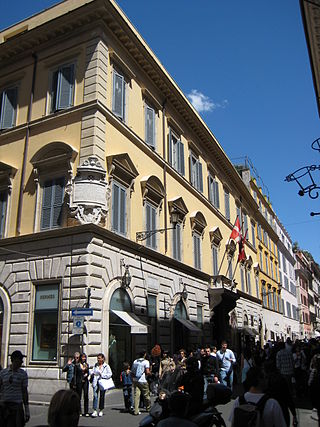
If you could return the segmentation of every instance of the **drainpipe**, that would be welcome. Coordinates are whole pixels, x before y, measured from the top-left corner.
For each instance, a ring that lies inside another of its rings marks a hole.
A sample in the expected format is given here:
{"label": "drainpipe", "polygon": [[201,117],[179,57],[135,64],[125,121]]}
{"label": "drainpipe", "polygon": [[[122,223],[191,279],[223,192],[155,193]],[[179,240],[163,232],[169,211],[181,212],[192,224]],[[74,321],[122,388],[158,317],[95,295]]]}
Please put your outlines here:
{"label": "drainpipe", "polygon": [[[165,239],[165,253],[167,253],[168,242],[167,227],[168,222],[167,201],[167,189],[166,174],[167,168],[166,163],[164,163],[163,172],[163,178],[165,194],[164,197],[164,217]],[[165,122],[165,108],[166,100],[165,100],[162,107],[162,122],[163,144],[163,157],[165,161],[166,159],[166,143]]]}
{"label": "drainpipe", "polygon": [[27,157],[29,144],[30,126],[31,117],[33,101],[34,94],[35,82],[37,63],[37,56],[35,53],[31,53],[34,60],[33,67],[32,83],[29,103],[27,117],[27,126],[25,140],[23,156],[21,175],[19,193],[18,208],[16,226],[16,235],[20,235],[21,229],[22,206],[23,204],[23,194],[25,182],[25,178],[27,162]]}

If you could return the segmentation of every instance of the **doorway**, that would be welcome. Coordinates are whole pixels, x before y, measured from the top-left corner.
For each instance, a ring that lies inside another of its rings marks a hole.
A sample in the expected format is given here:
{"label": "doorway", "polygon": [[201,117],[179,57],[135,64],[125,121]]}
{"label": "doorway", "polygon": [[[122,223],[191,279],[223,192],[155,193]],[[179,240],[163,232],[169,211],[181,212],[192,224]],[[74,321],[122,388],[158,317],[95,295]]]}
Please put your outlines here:
{"label": "doorway", "polygon": [[180,319],[184,320],[188,320],[187,312],[184,303],[181,301],[179,301],[175,308],[173,319],[173,352],[177,352],[181,349],[188,350],[189,338],[188,340],[189,333],[188,329],[179,321]]}

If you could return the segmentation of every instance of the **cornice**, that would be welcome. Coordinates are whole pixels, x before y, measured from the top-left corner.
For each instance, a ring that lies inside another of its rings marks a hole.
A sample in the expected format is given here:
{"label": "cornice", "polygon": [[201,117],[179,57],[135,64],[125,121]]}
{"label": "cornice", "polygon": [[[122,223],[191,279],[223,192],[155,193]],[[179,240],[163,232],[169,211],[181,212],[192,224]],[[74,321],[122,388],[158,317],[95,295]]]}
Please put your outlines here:
{"label": "cornice", "polygon": [[208,154],[214,158],[218,168],[222,171],[233,188],[245,199],[250,207],[254,208],[254,202],[250,193],[214,135],[168,73],[118,6],[113,0],[95,0],[76,9],[72,10],[68,13],[51,20],[29,31],[19,34],[0,45],[0,61],[3,66],[12,59],[16,61],[33,51],[44,48],[46,44],[54,42],[56,43],[74,32],[89,26],[93,24],[97,27],[97,21],[106,25],[129,54],[163,95],[166,100],[177,112],[192,132],[204,146]]}

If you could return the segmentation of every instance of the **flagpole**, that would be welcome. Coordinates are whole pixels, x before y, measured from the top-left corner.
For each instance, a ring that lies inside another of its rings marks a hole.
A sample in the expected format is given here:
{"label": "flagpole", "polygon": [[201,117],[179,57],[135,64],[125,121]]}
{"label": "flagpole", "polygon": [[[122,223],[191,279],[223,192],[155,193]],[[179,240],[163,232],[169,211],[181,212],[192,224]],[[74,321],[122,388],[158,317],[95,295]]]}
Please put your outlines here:
{"label": "flagpole", "polygon": [[[221,270],[222,265],[227,251],[227,247],[226,246],[222,260],[219,267],[217,275],[219,275],[219,274]],[[238,216],[237,214],[236,219],[233,225],[232,230],[234,229]],[[230,240],[230,236],[229,239],[227,240]]]}

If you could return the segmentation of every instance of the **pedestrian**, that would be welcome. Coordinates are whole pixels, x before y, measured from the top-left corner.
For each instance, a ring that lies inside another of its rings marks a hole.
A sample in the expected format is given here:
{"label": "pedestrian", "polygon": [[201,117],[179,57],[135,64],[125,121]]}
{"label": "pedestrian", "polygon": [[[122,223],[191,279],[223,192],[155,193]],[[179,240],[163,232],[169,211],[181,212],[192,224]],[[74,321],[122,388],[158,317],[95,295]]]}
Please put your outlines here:
{"label": "pedestrian", "polygon": [[80,399],[81,398],[82,378],[82,372],[80,364],[80,353],[75,351],[73,359],[70,356],[68,359],[67,364],[63,367],[62,371],[67,373],[67,381],[69,385],[70,389],[71,389],[78,393]]}
{"label": "pedestrian", "polygon": [[186,371],[179,379],[177,383],[178,389],[182,390],[190,395],[190,401],[188,415],[189,417],[196,414],[200,412],[203,404],[204,388],[204,379],[199,369],[198,359],[195,357],[189,357],[186,362]]}
{"label": "pedestrian", "polygon": [[157,396],[158,392],[159,382],[159,371],[160,367],[161,349],[160,345],[157,344],[152,348],[151,353],[150,367],[151,375],[149,381],[150,392],[155,396]]}
{"label": "pedestrian", "polygon": [[[249,402],[253,405],[257,405],[259,401],[264,398],[266,387],[266,379],[262,370],[256,367],[253,367],[248,370],[244,386],[247,391],[243,396],[237,397],[235,401],[229,417],[229,421],[232,427],[236,427],[240,419],[235,414],[236,408],[243,404],[240,402],[244,401],[245,403]],[[287,427],[280,405],[275,399],[265,397],[265,403],[262,412],[262,426],[283,427]]]}
{"label": "pedestrian", "polygon": [[80,413],[80,402],[79,395],[75,391],[71,390],[60,390],[55,393],[51,399],[50,404],[48,410],[48,423],[49,427],[77,427],[78,425]]}
{"label": "pedestrian", "polygon": [[146,351],[139,352],[138,358],[134,362],[132,366],[133,381],[134,397],[134,415],[140,415],[139,409],[140,395],[142,394],[146,410],[149,412],[151,405],[149,385],[147,380],[147,376],[150,375],[150,364],[148,360],[146,360]]}
{"label": "pedestrian", "polygon": [[304,396],[304,395],[306,391],[307,369],[307,360],[306,356],[304,352],[298,344],[293,354],[294,366],[294,375],[296,387],[296,393],[298,397]]}
{"label": "pedestrian", "polygon": [[129,363],[125,362],[123,364],[123,370],[120,375],[120,382],[122,383],[123,389],[123,394],[125,407],[125,411],[127,412],[131,412],[133,411],[133,407],[132,386],[133,382],[132,378],[132,374],[130,370],[130,366]]}
{"label": "pedestrian", "polygon": [[206,393],[208,384],[211,383],[218,383],[219,381],[219,366],[217,357],[212,356],[211,353],[211,349],[208,345],[205,349],[205,352],[200,361],[201,363],[201,374],[203,375],[204,381],[204,399],[206,399],[207,395]]}
{"label": "pedestrian", "polygon": [[80,402],[80,407],[81,405],[82,394],[83,392],[84,408],[83,416],[89,417],[89,400],[88,396],[89,392],[89,365],[87,362],[87,357],[85,353],[82,353],[80,357],[80,364],[82,375],[80,392],[79,396]]}
{"label": "pedestrian", "polygon": [[233,365],[237,362],[233,352],[227,348],[228,346],[227,342],[224,339],[221,344],[221,348],[216,354],[218,359],[219,365],[219,372],[222,383],[232,389],[233,383]]}
{"label": "pedestrian", "polygon": [[24,356],[18,349],[11,354],[11,365],[7,368],[0,370],[0,395],[1,399],[0,404],[0,423],[1,427],[22,427],[29,421],[30,417],[28,394],[28,376],[25,370],[21,368]]}
{"label": "pedestrian", "polygon": [[[104,405],[105,399],[105,394],[106,390],[103,385],[103,380],[108,380],[112,378],[112,372],[110,367],[105,361],[105,357],[103,353],[99,353],[97,357],[97,362],[94,367],[91,374],[92,378],[93,396],[93,410],[92,417],[103,416]],[[99,413],[97,412],[98,406],[98,396],[99,398]]]}
{"label": "pedestrian", "polygon": [[162,383],[169,372],[169,374],[172,373],[174,371],[176,366],[174,361],[173,360],[170,356],[167,350],[163,350],[162,354],[162,358],[160,362],[159,375],[160,383]]}
{"label": "pedestrian", "polygon": [[294,363],[293,356],[291,350],[286,349],[285,344],[284,342],[279,342],[278,345],[279,350],[276,355],[276,366],[280,373],[285,379],[287,381],[290,393],[293,395],[293,385],[292,380],[294,376]]}
{"label": "pedestrian", "polygon": [[189,409],[190,399],[190,395],[186,393],[182,393],[178,391],[174,391],[171,395],[169,399],[169,404],[170,416],[167,418],[161,420],[157,425],[159,427],[195,427],[198,425],[193,422],[187,419],[186,419]]}
{"label": "pedestrian", "polygon": [[243,383],[245,381],[248,370],[252,367],[253,367],[254,363],[253,361],[252,354],[250,347],[245,347],[245,348],[242,354],[241,355],[241,383]]}
{"label": "pedestrian", "polygon": [[310,369],[310,373],[308,383],[310,396],[313,408],[312,419],[318,420],[318,424],[320,427],[320,397],[319,399],[320,393],[320,354],[315,354],[311,360]]}

